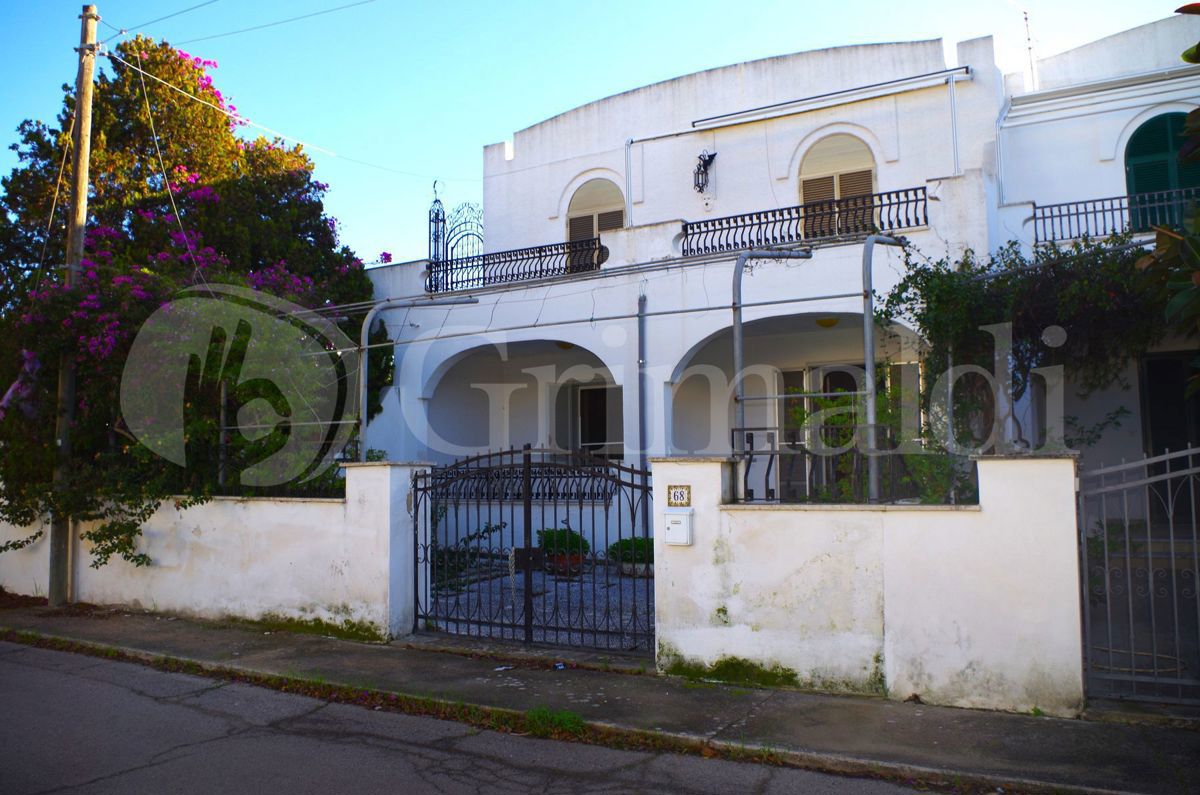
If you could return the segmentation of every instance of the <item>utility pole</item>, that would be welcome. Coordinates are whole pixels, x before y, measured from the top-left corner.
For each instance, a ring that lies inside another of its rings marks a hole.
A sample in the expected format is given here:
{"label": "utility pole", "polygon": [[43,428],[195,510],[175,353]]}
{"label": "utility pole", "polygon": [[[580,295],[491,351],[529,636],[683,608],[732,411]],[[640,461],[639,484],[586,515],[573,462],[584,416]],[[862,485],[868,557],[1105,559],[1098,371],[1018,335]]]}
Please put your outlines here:
{"label": "utility pole", "polygon": [[[71,203],[66,254],[66,284],[69,289],[78,281],[83,254],[88,202],[91,124],[97,33],[99,17],[96,4],[82,6],[80,44],[75,96],[75,114],[72,136],[73,149]],[[56,491],[67,477],[71,450],[70,435],[75,416],[76,389],[74,357],[68,353],[60,356],[57,401],[56,441],[58,458],[53,477]],[[53,515],[51,528],[48,601],[53,607],[65,604],[71,599],[70,588],[72,518],[59,510]]]}

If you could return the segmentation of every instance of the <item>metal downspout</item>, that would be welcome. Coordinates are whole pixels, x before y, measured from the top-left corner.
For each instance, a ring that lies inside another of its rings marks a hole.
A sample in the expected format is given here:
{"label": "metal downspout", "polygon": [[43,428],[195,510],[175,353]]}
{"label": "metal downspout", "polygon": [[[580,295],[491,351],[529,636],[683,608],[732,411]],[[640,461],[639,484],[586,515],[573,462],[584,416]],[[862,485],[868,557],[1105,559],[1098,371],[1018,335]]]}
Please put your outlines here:
{"label": "metal downspout", "polygon": [[628,228],[633,226],[632,171],[632,161],[631,148],[634,142],[632,138],[628,138],[625,143],[625,213],[624,226]]}
{"label": "metal downspout", "polygon": [[951,120],[951,131],[953,158],[953,172],[955,176],[961,176],[960,152],[958,122],[958,115],[955,82],[955,75],[947,78]]}
{"label": "metal downspout", "polygon": [[637,367],[639,467],[644,470],[648,467],[647,442],[647,429],[646,409],[647,405],[646,384],[646,314],[647,298],[645,294],[640,294],[638,300],[637,327]]}

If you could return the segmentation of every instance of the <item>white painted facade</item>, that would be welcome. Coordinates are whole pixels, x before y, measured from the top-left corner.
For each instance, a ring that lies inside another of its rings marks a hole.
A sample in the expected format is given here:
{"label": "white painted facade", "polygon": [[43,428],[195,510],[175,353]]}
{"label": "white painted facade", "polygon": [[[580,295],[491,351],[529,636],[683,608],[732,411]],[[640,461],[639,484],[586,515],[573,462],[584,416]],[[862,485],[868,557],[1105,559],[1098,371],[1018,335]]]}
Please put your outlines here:
{"label": "white painted facade", "polygon": [[[138,549],[151,557],[151,565],[138,568],[116,557],[100,568],[91,568],[90,545],[73,538],[73,598],[78,601],[181,614],[208,619],[279,617],[344,625],[348,622],[384,637],[410,634],[414,620],[412,525],[407,506],[413,466],[373,463],[348,466],[346,499],[251,499],[218,497],[205,504],[183,510],[165,502],[145,525]],[[0,587],[16,594],[46,595],[49,541],[44,537],[24,549],[0,554]],[[0,523],[0,543],[26,537],[37,528],[16,528]]]}
{"label": "white painted facade", "polygon": [[[732,417],[713,409],[727,397],[705,386],[719,369],[729,379],[731,275],[736,252],[684,257],[682,224],[799,205],[825,175],[853,171],[876,193],[913,188],[926,190],[928,220],[900,229],[921,257],[940,258],[994,250],[1012,239],[1033,246],[1033,206],[1124,194],[1124,147],[1138,125],[1160,113],[1191,109],[1200,95],[1200,68],[1183,65],[1177,54],[1200,36],[1200,20],[1180,15],[1039,61],[1037,91],[997,70],[990,37],[959,43],[956,63],[946,64],[940,40],[836,48],[771,58],[695,73],[592,102],[517,132],[510,141],[484,147],[485,251],[499,252],[568,240],[574,216],[618,210],[623,227],[607,230],[599,215],[579,223],[598,232],[609,256],[599,270],[438,294],[478,303],[387,310],[382,315],[397,343],[396,386],[367,432],[367,444],[397,459],[445,461],[490,447],[520,444],[579,447],[577,400],[559,395],[607,380],[623,408],[617,434],[626,461],[649,455],[728,452]],[[745,281],[747,361],[768,369],[750,388],[769,393],[781,388],[785,372],[815,372],[822,364],[862,364],[861,299],[843,296],[861,291],[861,241],[819,245],[811,262],[761,261]],[[1081,419],[1118,399],[1130,410],[1109,449],[1089,455],[1097,460],[1136,456],[1144,443],[1136,363],[1132,390],[1066,408]],[[426,261],[372,269],[378,298],[424,297]],[[901,275],[898,252],[881,247],[874,267],[875,291],[884,295]],[[702,152],[716,153],[703,194],[693,188],[693,171]],[[863,153],[839,164],[829,141],[859,141]],[[644,359],[639,387],[637,302],[645,295]],[[779,425],[777,411],[758,404],[751,424]],[[914,354],[888,351],[903,362]],[[613,190],[597,193],[597,179]]]}
{"label": "white painted facade", "polygon": [[824,690],[883,693],[900,701],[916,694],[926,703],[1076,716],[1083,701],[1073,458],[981,458],[979,506],[730,505],[731,465],[719,459],[655,459],[654,464],[655,503],[665,504],[668,485],[691,485],[693,541],[688,547],[667,545],[662,512],[656,518],[655,547],[656,630],[660,665],[679,659],[708,666],[733,656],[768,668],[791,668],[800,684]]}

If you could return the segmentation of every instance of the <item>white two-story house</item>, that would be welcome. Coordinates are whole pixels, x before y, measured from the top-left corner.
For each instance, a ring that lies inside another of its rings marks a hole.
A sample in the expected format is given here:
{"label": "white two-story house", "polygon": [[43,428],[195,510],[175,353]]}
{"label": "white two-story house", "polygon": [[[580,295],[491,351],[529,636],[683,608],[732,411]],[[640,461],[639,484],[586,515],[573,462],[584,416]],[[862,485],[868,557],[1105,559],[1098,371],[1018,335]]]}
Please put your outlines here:
{"label": "white two-story house", "polygon": [[[777,396],[861,388],[852,371],[864,364],[863,239],[871,232],[904,237],[915,255],[936,258],[991,251],[1013,239],[1026,246],[1110,234],[1162,213],[1200,185],[1200,174],[1175,165],[1179,120],[1200,98],[1200,68],[1182,64],[1177,54],[1200,38],[1200,20],[1177,16],[1039,61],[1036,89],[997,68],[990,37],[961,42],[949,64],[940,40],[842,47],[770,58],[695,73],[584,104],[484,148],[483,253],[463,258],[446,247],[444,225],[434,224],[430,259],[371,270],[378,297],[399,304],[381,313],[396,344],[395,386],[366,432],[366,444],[399,459],[446,461],[478,451],[524,445],[584,450],[633,463],[662,454],[728,454],[732,448],[786,444],[792,402]],[[1176,400],[1185,420],[1163,419],[1144,407],[1164,400],[1183,355],[1164,352],[1130,364],[1131,390],[1110,396],[1132,410],[1101,456],[1137,456],[1183,432],[1196,442],[1195,407]],[[782,251],[812,250],[811,259],[753,259],[740,283],[746,396],[743,421],[734,402],[733,273],[740,252],[764,248]],[[902,252],[885,244],[875,248],[871,268],[874,292],[884,295],[902,275]],[[878,333],[876,358],[897,364],[914,361],[919,339]],[[1068,404],[1067,412],[1086,416],[1093,408]],[[775,474],[774,488],[787,492],[786,475]]]}

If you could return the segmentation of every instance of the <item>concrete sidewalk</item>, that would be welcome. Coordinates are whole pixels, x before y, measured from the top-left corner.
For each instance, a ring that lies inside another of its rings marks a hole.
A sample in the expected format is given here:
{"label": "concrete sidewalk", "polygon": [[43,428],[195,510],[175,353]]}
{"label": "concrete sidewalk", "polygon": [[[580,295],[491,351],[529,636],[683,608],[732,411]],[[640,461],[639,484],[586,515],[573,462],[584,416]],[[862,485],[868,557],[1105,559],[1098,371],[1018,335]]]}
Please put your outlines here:
{"label": "concrete sidewalk", "polygon": [[1008,791],[1115,791],[1157,793],[1200,793],[1200,732],[1184,729],[1036,717],[898,703],[874,698],[818,695],[782,690],[758,690],[629,673],[630,660],[613,661],[620,672],[571,667],[555,670],[551,653],[526,655],[507,671],[498,659],[401,645],[370,645],[315,636],[218,625],[118,610],[66,614],[40,607],[0,610],[0,627],[114,647],[145,655],[168,656],[210,665],[523,712],[539,706],[575,712],[589,722],[628,730],[658,732],[719,746],[766,748],[799,765],[830,771],[877,775],[969,788],[1001,787]]}

